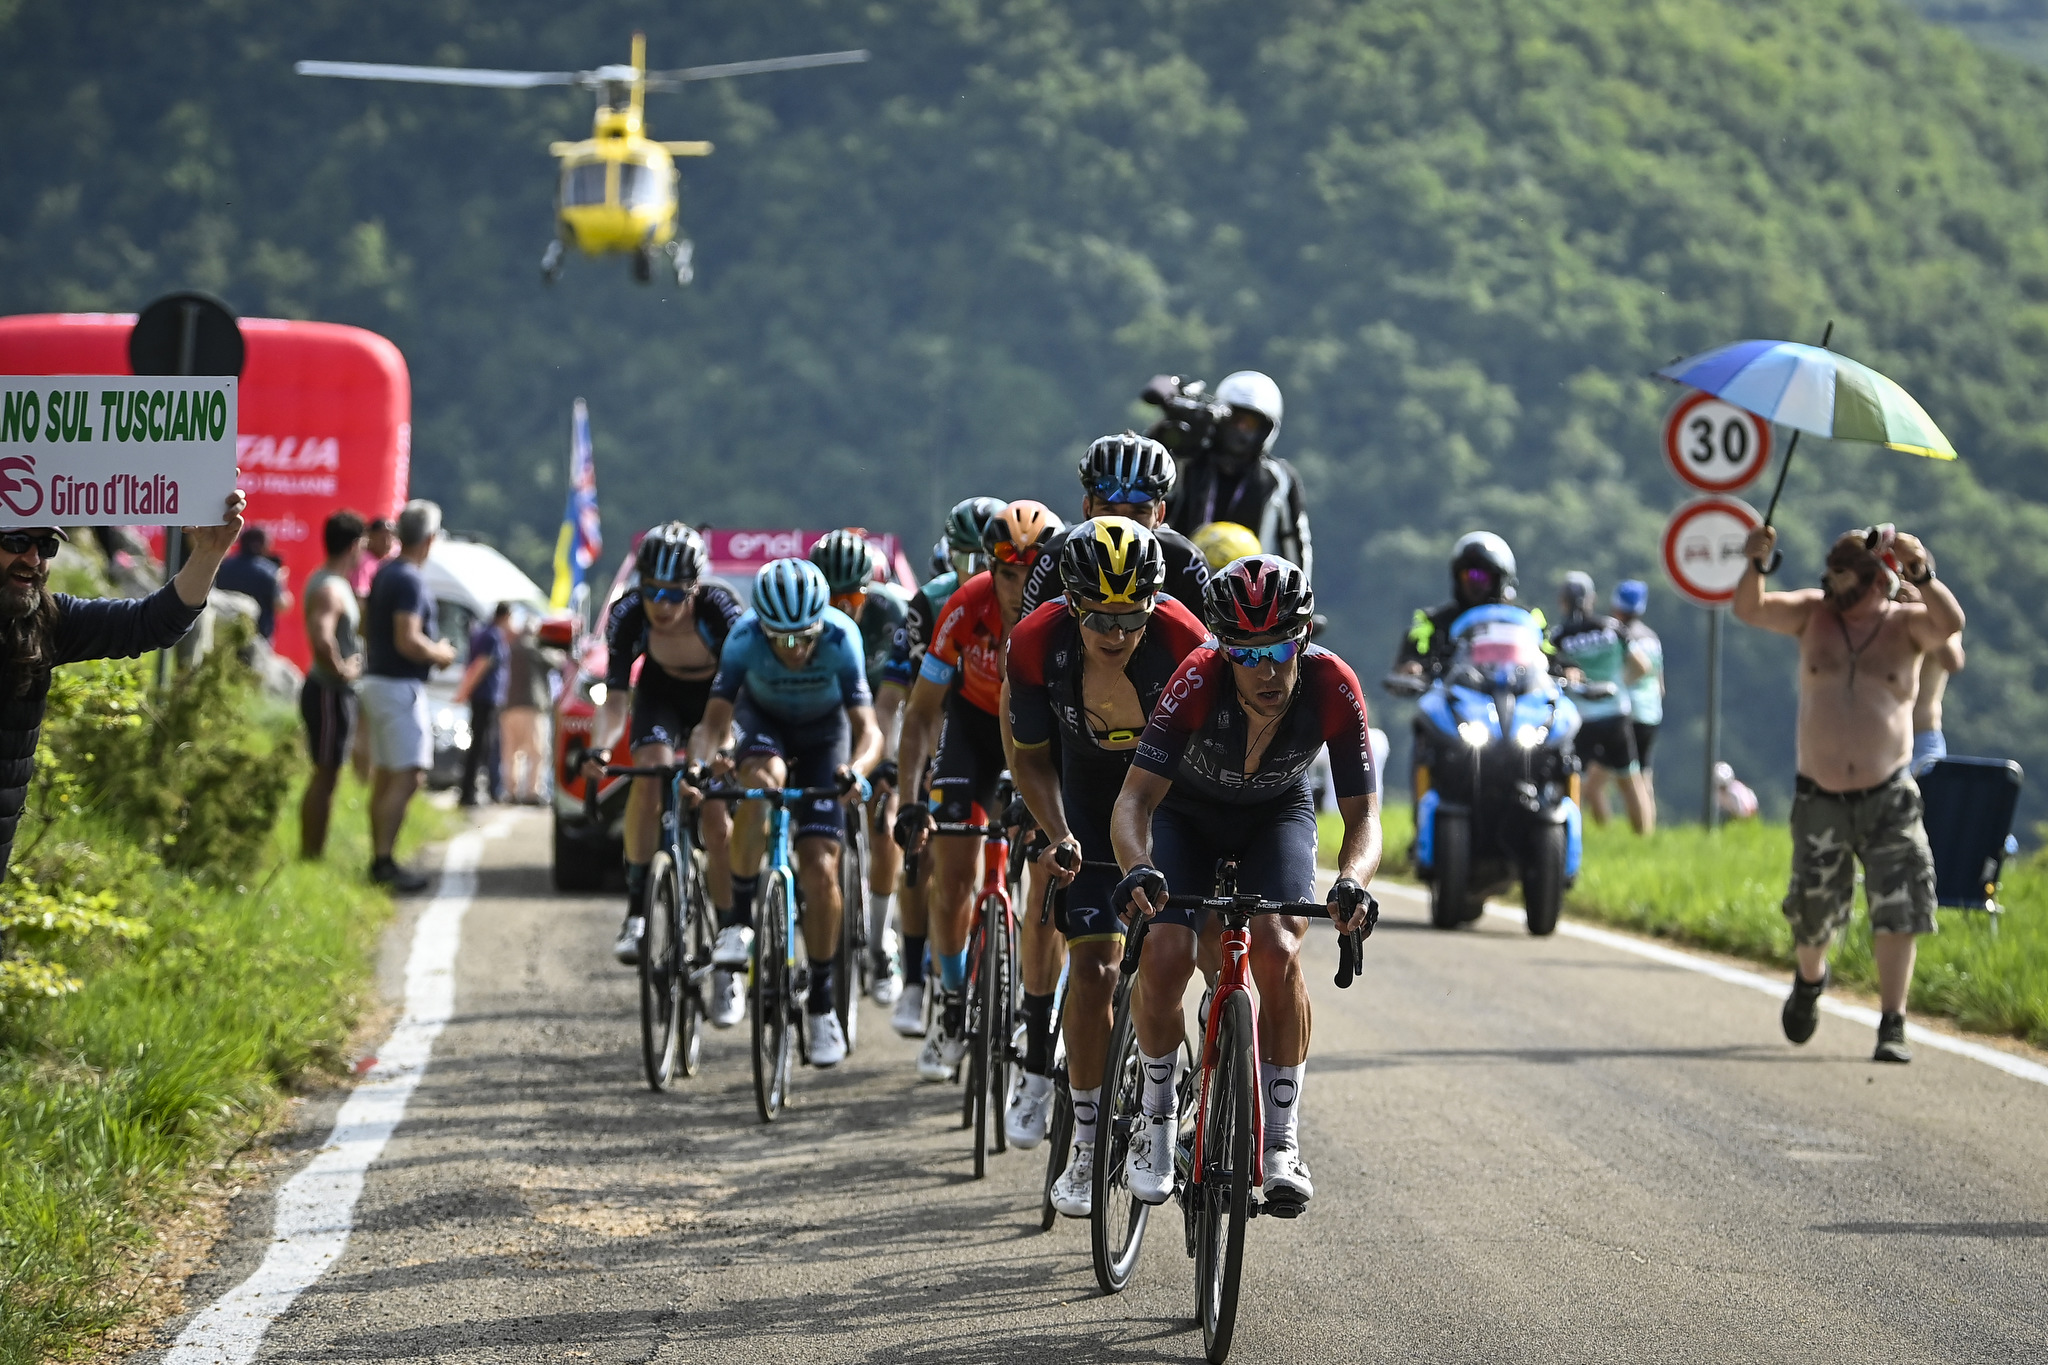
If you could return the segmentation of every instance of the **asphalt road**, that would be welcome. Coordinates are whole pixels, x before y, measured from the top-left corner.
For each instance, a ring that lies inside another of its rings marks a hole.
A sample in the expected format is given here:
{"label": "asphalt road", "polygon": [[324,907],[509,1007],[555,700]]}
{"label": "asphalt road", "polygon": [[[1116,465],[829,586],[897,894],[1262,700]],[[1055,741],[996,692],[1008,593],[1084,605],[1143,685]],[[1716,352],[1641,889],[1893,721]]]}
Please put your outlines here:
{"label": "asphalt road", "polygon": [[[1804,1050],[1783,1043],[1773,1000],[1591,943],[1534,940],[1498,920],[1452,935],[1427,930],[1416,899],[1392,891],[1361,982],[1339,993],[1328,929],[1311,946],[1317,1030],[1304,1093],[1304,1140],[1319,1194],[1301,1220],[1253,1222],[1233,1361],[1980,1361],[2048,1359],[2048,1089],[1927,1049],[1909,1068],[1872,1065],[1868,1031],[1829,1017]],[[1182,1361],[1202,1356],[1177,1211],[1155,1221],[1134,1285],[1116,1298],[1098,1294],[1081,1223],[1037,1230],[1043,1151],[1003,1155],[975,1182],[955,1088],[918,1085],[909,1043],[868,1005],[859,1052],[839,1069],[799,1075],[795,1108],[771,1128],[755,1119],[743,1027],[707,1041],[705,1073],[667,1096],[648,1092],[639,1073],[634,977],[607,956],[619,905],[548,890],[544,816],[520,814],[511,836],[487,844],[459,967],[455,1012],[397,1134],[369,1174],[343,1258],[274,1325],[261,1358],[327,1361]],[[270,1236],[272,1203],[260,1190],[239,1200],[219,1265],[187,1286],[195,1309],[249,1274]]]}

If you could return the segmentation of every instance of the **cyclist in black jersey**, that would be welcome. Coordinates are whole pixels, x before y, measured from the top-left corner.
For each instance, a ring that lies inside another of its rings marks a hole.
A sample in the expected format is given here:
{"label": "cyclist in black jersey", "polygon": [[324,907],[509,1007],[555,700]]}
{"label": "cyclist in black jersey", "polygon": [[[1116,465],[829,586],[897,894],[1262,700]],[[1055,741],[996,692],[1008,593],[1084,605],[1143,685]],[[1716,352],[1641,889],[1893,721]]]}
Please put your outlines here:
{"label": "cyclist in black jersey", "polygon": [[[1163,591],[1198,616],[1202,613],[1202,590],[1209,576],[1209,566],[1201,551],[1183,535],[1166,524],[1166,504],[1177,477],[1175,461],[1160,442],[1129,432],[1097,439],[1089,447],[1079,464],[1083,518],[1125,517],[1154,533],[1163,556],[1166,571]],[[1057,561],[1062,545],[1079,530],[1077,525],[1054,540],[1047,554],[1039,559],[1026,581],[1023,609],[1027,615],[1045,602],[1059,599],[1063,591]]]}
{"label": "cyclist in black jersey", "polygon": [[[1315,900],[1316,824],[1306,773],[1318,751],[1328,749],[1344,832],[1337,859],[1338,879],[1327,898],[1340,931],[1365,914],[1365,888],[1381,858],[1378,801],[1365,703],[1352,669],[1334,654],[1305,642],[1313,620],[1313,598],[1299,569],[1273,555],[1237,560],[1210,581],[1206,616],[1216,638],[1195,649],[1175,672],[1149,721],[1114,809],[1111,832],[1124,877],[1115,891],[1116,909],[1154,918],[1140,962],[1137,1023],[1148,1123],[1132,1136],[1127,1172],[1134,1196],[1161,1203],[1174,1188],[1174,1057],[1183,1036],[1182,998],[1205,926],[1192,912],[1164,908],[1170,892],[1205,894],[1220,856],[1239,858],[1239,890],[1279,901]],[[1264,1114],[1263,1197],[1300,1207],[1313,1193],[1297,1137],[1300,1091],[1310,1032],[1310,1006],[1298,959],[1305,920],[1260,916],[1251,927],[1251,967],[1259,996],[1260,1090]]]}

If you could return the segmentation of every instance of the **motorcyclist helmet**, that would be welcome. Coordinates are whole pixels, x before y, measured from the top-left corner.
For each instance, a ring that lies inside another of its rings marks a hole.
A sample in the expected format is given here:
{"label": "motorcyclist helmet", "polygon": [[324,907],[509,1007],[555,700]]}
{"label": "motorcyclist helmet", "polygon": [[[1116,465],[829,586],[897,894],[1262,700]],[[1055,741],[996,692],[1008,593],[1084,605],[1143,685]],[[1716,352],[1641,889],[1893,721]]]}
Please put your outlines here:
{"label": "motorcyclist helmet", "polygon": [[1568,613],[1582,614],[1590,611],[1596,594],[1595,582],[1589,574],[1583,571],[1575,570],[1567,573],[1561,586],[1560,600]]}
{"label": "motorcyclist helmet", "polygon": [[1101,502],[1111,504],[1131,504],[1164,500],[1170,493],[1178,477],[1174,458],[1160,442],[1128,430],[1120,434],[1101,437],[1090,444],[1078,467],[1082,488]]}
{"label": "motorcyclist helmet", "polygon": [[1064,527],[1062,522],[1045,504],[1032,500],[1019,500],[1002,507],[988,523],[983,533],[983,547],[994,562],[1030,566],[1045,551],[1049,543]]}
{"label": "motorcyclist helmet", "polygon": [[772,634],[805,634],[819,626],[829,602],[829,589],[823,572],[808,560],[781,557],[766,564],[757,573],[752,592],[752,607],[762,626]]}
{"label": "motorcyclist helmet", "polygon": [[1204,614],[1211,630],[1225,644],[1243,644],[1260,637],[1282,636],[1305,637],[1313,625],[1314,595],[1300,568],[1275,555],[1261,554],[1235,560],[1213,575],[1204,588]]}
{"label": "motorcyclist helmet", "polygon": [[1263,547],[1257,535],[1247,527],[1235,522],[1219,521],[1202,524],[1191,536],[1192,542],[1203,555],[1211,570],[1220,570],[1234,560],[1262,553]]}
{"label": "motorcyclist helmet", "polygon": [[875,579],[880,557],[861,530],[850,528],[829,532],[810,548],[809,559],[822,572],[832,595],[836,597],[863,591]]}
{"label": "motorcyclist helmet", "polygon": [[1233,373],[1218,383],[1215,398],[1232,409],[1232,417],[1217,430],[1214,440],[1219,457],[1226,466],[1241,466],[1271,451],[1284,414],[1283,398],[1277,383],[1264,373],[1246,370]]}
{"label": "motorcyclist helmet", "polygon": [[1463,605],[1472,606],[1494,601],[1513,601],[1517,582],[1515,556],[1505,540],[1493,533],[1481,531],[1466,534],[1456,543],[1450,565],[1454,598]]}
{"label": "motorcyclist helmet", "polygon": [[1163,551],[1155,534],[1132,519],[1116,516],[1105,516],[1081,522],[1064,541],[1059,553],[1058,568],[1063,589],[1080,600],[1113,604],[1143,604],[1156,595],[1167,577]]}
{"label": "motorcyclist helmet", "polygon": [[1611,606],[1616,613],[1628,617],[1641,617],[1647,609],[1649,592],[1646,581],[1630,579],[1618,583],[1612,595]]}
{"label": "motorcyclist helmet", "polygon": [[709,555],[701,535],[696,529],[681,521],[669,521],[650,529],[641,539],[636,552],[636,568],[642,581],[692,584],[707,574],[710,568]]}

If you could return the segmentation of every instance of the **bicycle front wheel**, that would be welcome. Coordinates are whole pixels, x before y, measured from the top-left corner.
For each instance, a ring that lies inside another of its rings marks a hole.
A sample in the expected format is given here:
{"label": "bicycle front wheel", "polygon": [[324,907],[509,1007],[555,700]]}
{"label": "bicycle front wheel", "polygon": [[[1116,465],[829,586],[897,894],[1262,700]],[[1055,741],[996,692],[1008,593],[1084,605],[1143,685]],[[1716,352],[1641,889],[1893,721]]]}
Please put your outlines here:
{"label": "bicycle front wheel", "polygon": [[773,1122],[782,1110],[787,1098],[792,1041],[788,1005],[790,991],[789,954],[790,889],[787,875],[779,871],[770,875],[765,892],[757,906],[752,988],[753,1071],[757,1109],[763,1122]]}
{"label": "bicycle front wheel", "polygon": [[1019,953],[1014,922],[1009,912],[1010,901],[992,894],[984,898],[982,913],[985,922],[984,949],[989,961],[985,964],[983,1015],[988,1042],[988,1093],[985,1100],[994,1108],[992,1149],[997,1153],[1006,1152],[1009,1146],[1005,1118],[1012,1076],[1017,1060],[1012,1040],[1019,1011],[1017,989]]}
{"label": "bicycle front wheel", "polygon": [[1053,1201],[1053,1186],[1067,1168],[1074,1134],[1074,1118],[1069,1081],[1064,1067],[1056,1067],[1053,1079],[1054,1101],[1046,1140],[1048,1145],[1047,1162],[1042,1191],[1041,1214],[1041,1231],[1050,1231],[1060,1217]]}
{"label": "bicycle front wheel", "polygon": [[673,1077],[678,1051],[678,1027],[683,983],[686,969],[683,959],[681,926],[684,913],[681,884],[673,858],[667,850],[656,853],[648,869],[648,894],[639,968],[641,1033],[644,1072],[650,1088],[658,1092],[667,1089]]}
{"label": "bicycle front wheel", "polygon": [[1202,1158],[1199,1181],[1191,1195],[1199,1200],[1196,1290],[1208,1361],[1221,1363],[1228,1355],[1233,1335],[1251,1184],[1253,1101],[1256,1078],[1250,998],[1246,992],[1231,992],[1219,1027],[1217,1065],[1202,1115]]}
{"label": "bicycle front wheel", "polygon": [[1133,982],[1127,975],[1116,984],[1114,1020],[1107,1055],[1098,1113],[1092,1181],[1091,1252],[1098,1281],[1105,1293],[1119,1293],[1131,1281],[1142,1243],[1151,1207],[1134,1197],[1128,1186],[1126,1162],[1131,1135],[1145,1121],[1142,1108],[1143,1078],[1131,1001]]}

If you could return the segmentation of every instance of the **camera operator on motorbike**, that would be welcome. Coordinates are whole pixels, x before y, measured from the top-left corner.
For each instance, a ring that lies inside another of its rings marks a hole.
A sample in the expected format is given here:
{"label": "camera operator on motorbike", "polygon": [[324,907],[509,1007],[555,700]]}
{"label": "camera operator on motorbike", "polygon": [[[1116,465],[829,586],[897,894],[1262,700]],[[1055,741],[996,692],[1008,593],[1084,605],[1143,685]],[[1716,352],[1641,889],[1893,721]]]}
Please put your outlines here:
{"label": "camera operator on motorbike", "polygon": [[[1293,466],[1271,454],[1285,410],[1278,385],[1263,373],[1239,370],[1218,383],[1211,409],[1222,408],[1212,419],[1199,416],[1192,423],[1175,420],[1175,407],[1155,378],[1145,397],[1167,409],[1166,428],[1188,428],[1188,448],[1176,452],[1181,464],[1179,485],[1168,507],[1167,521],[1179,532],[1188,536],[1205,524],[1221,520],[1249,527],[1266,551],[1298,566],[1306,579],[1313,579],[1312,544],[1302,484]],[[1177,398],[1181,391],[1177,381],[1164,380]]]}
{"label": "camera operator on motorbike", "polygon": [[[1170,892],[1207,894],[1219,856],[1239,857],[1239,890],[1281,902],[1315,899],[1317,839],[1314,800],[1304,777],[1317,754],[1327,748],[1344,830],[1328,904],[1340,933],[1367,915],[1366,885],[1379,867],[1381,846],[1378,800],[1365,703],[1352,669],[1333,653],[1305,642],[1313,619],[1313,595],[1298,568],[1268,554],[1235,562],[1210,580],[1206,617],[1214,637],[1184,659],[1151,716],[1111,816],[1111,834],[1124,877],[1113,893],[1115,910],[1153,918],[1141,956],[1135,1001],[1146,1123],[1132,1135],[1126,1169],[1132,1195],[1150,1204],[1165,1202],[1175,1184],[1175,1061],[1184,1033],[1181,999],[1196,965],[1198,936],[1216,932],[1197,912],[1165,908]],[[1298,956],[1306,923],[1296,917],[1261,916],[1251,923],[1251,969],[1259,1001],[1260,1093],[1264,1119],[1263,1188],[1267,1202],[1305,1206],[1314,1189],[1297,1141],[1301,1086],[1310,1038],[1310,1003]]]}
{"label": "camera operator on motorbike", "polygon": [[[606,692],[595,733],[610,736],[626,725],[623,747],[636,767],[671,764],[703,716],[724,643],[744,609],[734,594],[722,585],[702,581],[710,572],[710,555],[698,531],[679,520],[651,527],[635,551],[638,582],[618,599],[606,619]],[[659,839],[661,784],[657,778],[632,778],[624,824],[627,909],[612,952],[622,964],[637,966],[645,921],[648,868]],[[701,827],[707,850],[724,846],[730,823],[722,806],[704,812]],[[582,764],[585,782],[602,779],[603,758],[590,755]],[[714,903],[731,904],[730,884],[721,876],[710,885]],[[632,665],[644,657],[636,684]]]}
{"label": "camera operator on motorbike", "polygon": [[[874,773],[877,790],[895,795],[901,787],[909,802],[921,804],[927,800],[927,772],[911,771],[907,785],[902,781],[897,760],[902,714],[939,617],[955,590],[988,567],[983,537],[988,525],[1006,506],[999,498],[973,497],[956,504],[948,514],[944,535],[934,548],[934,576],[911,597],[904,624],[878,677],[877,716],[884,737],[885,757]],[[891,1023],[899,1035],[923,1037],[926,982],[927,906],[932,860],[917,859],[914,878],[906,858],[903,879],[898,889],[902,982]],[[900,853],[900,841],[886,841]]]}
{"label": "camera operator on motorbike", "polygon": [[[905,803],[897,816],[896,837],[907,853],[921,856],[932,841],[934,819],[945,824],[985,823],[1003,813],[991,809],[1006,759],[1000,717],[1004,645],[1022,615],[1021,600],[1028,572],[1063,525],[1043,503],[1024,500],[1008,504],[988,525],[983,542],[992,562],[990,570],[967,581],[949,600],[922,662],[903,722],[899,761],[902,772],[921,772],[928,754],[938,754],[930,803]],[[937,1083],[949,1079],[965,1053],[964,993],[974,896],[981,865],[982,836],[941,833],[931,851],[936,875],[928,900],[932,957],[940,971],[940,1029],[928,1037],[916,1060],[921,1079]]]}

